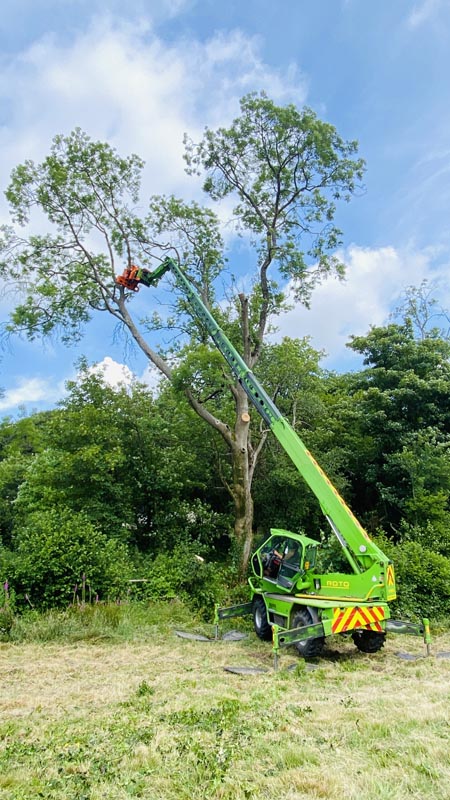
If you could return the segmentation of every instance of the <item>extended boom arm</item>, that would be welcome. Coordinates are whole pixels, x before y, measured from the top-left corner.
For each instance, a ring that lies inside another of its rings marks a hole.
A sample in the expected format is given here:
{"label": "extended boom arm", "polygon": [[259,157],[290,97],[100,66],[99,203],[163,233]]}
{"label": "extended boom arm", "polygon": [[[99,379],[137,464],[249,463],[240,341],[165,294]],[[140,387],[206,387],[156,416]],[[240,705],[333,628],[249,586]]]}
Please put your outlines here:
{"label": "extended boom arm", "polygon": [[117,278],[117,283],[133,291],[138,291],[139,283],[148,287],[156,284],[169,270],[175,276],[176,282],[189,301],[196,315],[205,327],[252,403],[266,422],[318,500],[322,510],[338,540],[354,572],[360,573],[378,563],[383,574],[390,561],[373,542],[289,423],[282,415],[217,323],[177,263],[167,257],[154,271],[133,266],[124,270],[123,274]]}

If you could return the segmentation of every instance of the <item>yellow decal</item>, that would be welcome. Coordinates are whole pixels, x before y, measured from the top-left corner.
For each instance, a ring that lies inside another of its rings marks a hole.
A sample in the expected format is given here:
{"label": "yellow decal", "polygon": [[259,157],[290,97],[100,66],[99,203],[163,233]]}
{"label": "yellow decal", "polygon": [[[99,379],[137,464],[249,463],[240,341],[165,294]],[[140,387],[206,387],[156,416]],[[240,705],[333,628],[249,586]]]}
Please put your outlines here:
{"label": "yellow decal", "polygon": [[347,589],[351,586],[350,585],[349,581],[328,580],[325,584],[326,587],[337,588],[342,588]]}
{"label": "yellow decal", "polygon": [[388,565],[386,573],[387,591],[387,600],[390,601],[396,598],[395,581],[394,569],[393,565]]}

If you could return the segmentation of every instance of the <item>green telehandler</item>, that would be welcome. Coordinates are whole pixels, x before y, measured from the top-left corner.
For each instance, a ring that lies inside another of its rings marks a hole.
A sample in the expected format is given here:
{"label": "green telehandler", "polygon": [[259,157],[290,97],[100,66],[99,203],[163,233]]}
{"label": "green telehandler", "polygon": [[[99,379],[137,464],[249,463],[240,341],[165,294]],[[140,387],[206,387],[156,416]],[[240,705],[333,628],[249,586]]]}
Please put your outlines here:
{"label": "green telehandler", "polygon": [[361,652],[375,653],[383,647],[387,630],[400,633],[424,634],[429,642],[428,621],[424,620],[424,626],[391,620],[389,605],[396,597],[394,565],[371,539],[290,424],[284,417],[221,329],[180,267],[173,259],[167,258],[152,271],[131,265],[115,280],[122,290],[138,291],[141,284],[147,287],[156,285],[167,272],[172,273],[178,286],[186,297],[192,310],[208,332],[250,400],[278,440],[318,500],[323,513],[339,543],[348,565],[344,572],[321,573],[319,566],[318,554],[319,542],[304,535],[280,529],[271,529],[270,535],[251,557],[250,601],[236,606],[216,609],[216,626],[220,620],[252,614],[256,633],[260,639],[274,640],[274,650],[293,643],[302,657],[318,656],[327,636],[347,633]]}

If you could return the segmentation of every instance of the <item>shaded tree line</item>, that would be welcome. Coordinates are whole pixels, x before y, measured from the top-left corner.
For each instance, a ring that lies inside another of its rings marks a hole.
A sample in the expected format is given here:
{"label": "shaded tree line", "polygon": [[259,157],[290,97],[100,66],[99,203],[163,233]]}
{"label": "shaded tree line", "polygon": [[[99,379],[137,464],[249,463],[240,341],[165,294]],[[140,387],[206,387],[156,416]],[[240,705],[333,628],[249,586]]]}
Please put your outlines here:
{"label": "shaded tree line", "polygon": [[[232,459],[223,439],[203,424],[187,402],[181,384],[165,383],[157,394],[140,385],[111,389],[83,363],[77,381],[69,384],[67,396],[54,411],[39,413],[15,421],[5,418],[0,426],[0,578],[15,593],[18,604],[42,607],[66,604],[88,586],[89,597],[116,598],[139,586],[141,597],[186,596],[202,607],[230,591],[238,573],[239,558],[233,534],[233,505],[226,485],[233,477]],[[399,323],[371,329],[366,336],[353,337],[350,346],[364,358],[363,369],[340,376],[322,369],[319,355],[306,340],[286,340],[263,348],[258,370],[261,381],[371,534],[393,559],[399,576],[401,612],[443,616],[450,612],[450,343],[435,330],[418,337],[408,316]],[[263,537],[272,526],[302,531],[319,540],[330,558],[339,558],[316,501],[274,437],[269,436],[254,475],[255,533]],[[212,402],[223,417],[230,411],[228,394],[218,390]],[[254,441],[266,433],[255,411],[250,422]]]}

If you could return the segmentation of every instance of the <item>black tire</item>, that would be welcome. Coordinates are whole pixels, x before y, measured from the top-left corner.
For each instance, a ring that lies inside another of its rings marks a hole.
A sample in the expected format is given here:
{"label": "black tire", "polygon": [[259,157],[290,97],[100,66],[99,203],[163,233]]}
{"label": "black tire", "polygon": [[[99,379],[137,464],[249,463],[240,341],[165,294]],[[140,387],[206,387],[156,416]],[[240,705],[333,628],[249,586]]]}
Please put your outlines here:
{"label": "black tire", "polygon": [[369,630],[359,629],[353,632],[352,635],[353,640],[356,646],[361,652],[368,653],[377,653],[384,645],[387,634]]}
{"label": "black tire", "polygon": [[[324,647],[325,637],[307,639],[294,644],[300,656],[304,658],[316,657],[320,655]],[[318,620],[314,620],[310,611],[306,608],[303,608],[296,611],[292,617],[291,628],[297,628],[312,624]]]}
{"label": "black tire", "polygon": [[267,641],[272,640],[272,629],[267,616],[267,611],[264,599],[260,596],[255,596],[253,603],[253,614],[254,628],[257,635],[260,639]]}

